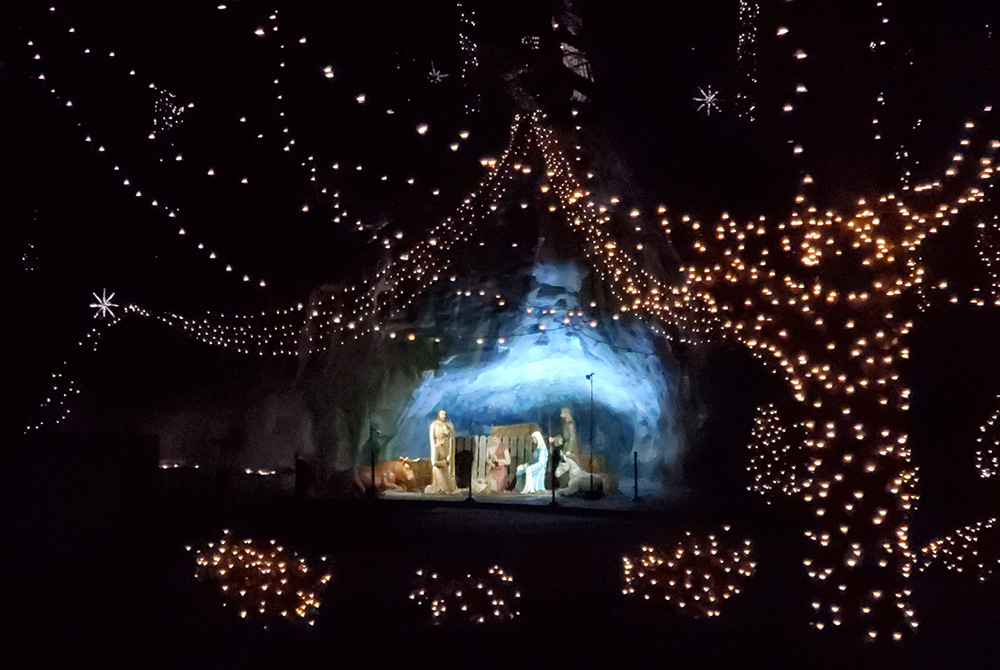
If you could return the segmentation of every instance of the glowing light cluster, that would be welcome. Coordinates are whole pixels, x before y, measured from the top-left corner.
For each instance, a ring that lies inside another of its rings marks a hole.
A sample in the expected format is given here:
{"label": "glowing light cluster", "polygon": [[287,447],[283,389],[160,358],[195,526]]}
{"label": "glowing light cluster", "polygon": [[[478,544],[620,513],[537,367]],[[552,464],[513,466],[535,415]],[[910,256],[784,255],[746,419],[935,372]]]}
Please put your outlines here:
{"label": "glowing light cluster", "polygon": [[749,455],[748,471],[752,480],[747,489],[761,495],[769,505],[781,498],[800,495],[803,489],[803,481],[808,479],[805,472],[806,458],[800,442],[791,438],[788,431],[782,423],[777,410],[773,403],[757,409],[748,447]]}
{"label": "glowing light cluster", "polygon": [[[224,530],[221,538],[195,551],[196,578],[218,583],[224,607],[229,607],[241,618],[266,627],[279,621],[299,622],[313,626],[320,607],[319,594],[332,577],[321,568],[313,568],[296,552],[290,551],[273,539],[263,544],[252,539],[235,539],[229,530]],[[326,563],[326,557],[321,557],[321,562]]]}
{"label": "glowing light cluster", "polygon": [[934,540],[921,549],[921,571],[934,567],[943,567],[946,571],[971,577],[980,582],[984,582],[994,577],[1000,569],[1000,534],[995,517],[958,529],[948,536]]}
{"label": "glowing light cluster", "polygon": [[177,96],[165,89],[155,87],[157,94],[153,107],[153,127],[149,139],[155,139],[158,133],[163,134],[180,126],[184,120],[183,114],[186,110],[194,107],[194,103],[184,104],[178,101]]}
{"label": "glowing light cluster", "polygon": [[494,625],[509,621],[520,615],[521,592],[514,587],[514,577],[497,564],[482,572],[469,572],[463,577],[447,577],[437,572],[420,569],[415,572],[415,585],[408,598],[419,606],[429,607],[434,625]]}
{"label": "glowing light cluster", "polygon": [[987,299],[977,301],[973,299],[975,305],[978,301],[979,306],[986,306],[987,301],[991,306],[1000,306],[1000,240],[998,240],[998,217],[994,215],[990,224],[981,221],[978,225],[975,245],[978,256],[988,275],[988,283],[985,291]]}
{"label": "glowing light cluster", "polygon": [[1000,425],[997,424],[1000,417],[1000,409],[997,409],[980,428],[980,434],[977,439],[977,446],[975,454],[975,466],[981,478],[987,479],[995,477],[1000,473]]}
{"label": "glowing light cluster", "polygon": [[736,540],[729,525],[723,527],[721,532],[704,535],[687,531],[682,539],[669,547],[658,549],[651,546],[642,546],[639,558],[623,557],[623,596],[668,602],[681,611],[696,618],[720,616],[723,602],[739,594],[746,580],[753,575],[756,566],[750,539]]}

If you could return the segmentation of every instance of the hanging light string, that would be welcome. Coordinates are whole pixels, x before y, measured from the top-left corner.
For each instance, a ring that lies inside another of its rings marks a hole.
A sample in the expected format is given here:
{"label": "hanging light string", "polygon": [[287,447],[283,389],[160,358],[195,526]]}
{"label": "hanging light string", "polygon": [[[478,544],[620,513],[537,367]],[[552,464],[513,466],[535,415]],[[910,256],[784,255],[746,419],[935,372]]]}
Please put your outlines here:
{"label": "hanging light string", "polygon": [[808,75],[808,53],[796,42],[799,31],[791,29],[796,20],[795,14],[796,6],[788,1],[780,6],[779,26],[776,31],[776,37],[778,41],[778,50],[786,54],[791,61],[790,67],[795,83],[781,109],[782,113],[788,121],[788,143],[793,157],[799,163],[800,185],[800,192],[796,199],[796,203],[802,204],[805,199],[805,188],[814,182],[804,165],[805,153],[804,143],[801,138],[802,132],[799,110],[806,100],[809,90],[806,82]]}
{"label": "hanging light string", "polygon": [[[41,401],[39,409],[40,419],[26,426],[24,434],[40,431],[45,428],[54,428],[70,417],[71,409],[69,405],[70,399],[81,392],[80,385],[70,375],[70,360],[62,360],[56,372],[51,373],[50,385],[46,392],[46,397]],[[97,321],[77,344],[78,350],[95,353],[103,336],[110,327],[120,323],[123,317],[115,315]]]}
{"label": "hanging light string", "polygon": [[756,408],[750,439],[747,446],[749,460],[747,469],[752,479],[746,489],[761,496],[769,506],[783,498],[801,499],[803,491],[802,483],[807,477],[804,471],[809,461],[801,439],[797,437],[798,431],[792,431],[785,425],[774,403]]}
{"label": "hanging light string", "polygon": [[[981,478],[986,479],[996,478],[1000,471],[1000,426],[997,421],[1000,417],[1000,409],[996,409],[990,416],[986,422],[979,427],[980,434],[977,438],[977,446],[975,454],[975,466]],[[1000,396],[995,400],[1000,401]]]}

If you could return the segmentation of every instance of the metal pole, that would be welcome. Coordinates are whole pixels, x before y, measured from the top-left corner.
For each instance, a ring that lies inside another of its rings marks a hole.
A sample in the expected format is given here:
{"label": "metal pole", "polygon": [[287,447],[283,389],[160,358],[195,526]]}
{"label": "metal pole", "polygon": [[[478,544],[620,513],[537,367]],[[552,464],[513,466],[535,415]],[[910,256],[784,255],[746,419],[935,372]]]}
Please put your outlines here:
{"label": "metal pole", "polygon": [[634,496],[633,501],[634,503],[641,502],[638,492],[638,456],[637,451],[634,454]]}
{"label": "metal pole", "polygon": [[371,420],[371,401],[369,397],[368,404],[369,436],[370,452],[370,462],[371,484],[372,487],[370,493],[371,497],[377,497],[377,485],[375,477],[375,456],[376,444],[374,427]]}
{"label": "metal pole", "polygon": [[[468,491],[467,502],[474,502],[472,492],[472,487],[475,471],[474,473],[475,465],[475,459],[478,452],[478,447],[477,440],[473,438],[472,443],[473,447],[471,451],[472,457],[470,459],[469,474],[470,478]],[[457,450],[456,448],[455,457],[457,462]]]}
{"label": "metal pole", "polygon": [[559,453],[553,441],[551,427],[552,419],[550,414],[548,420],[548,426],[549,444],[545,446],[549,449],[550,472],[551,494],[551,500],[550,505],[557,505],[556,496],[556,492],[557,484],[555,472],[556,467],[555,458],[556,453]]}
{"label": "metal pole", "polygon": [[549,455],[551,478],[550,482],[551,484],[551,501],[548,505],[557,505],[556,496],[556,492],[557,484],[555,472],[556,467],[555,460],[555,456],[557,452],[554,445],[550,449],[550,457]]}
{"label": "metal pole", "polygon": [[[513,474],[513,486],[509,490],[516,492],[517,476],[518,460],[518,456],[517,452],[512,449],[511,450],[513,453],[512,459],[512,463],[513,467],[511,471]],[[511,483],[508,481],[508,487],[511,487]]]}
{"label": "metal pole", "polygon": [[594,460],[593,461],[594,440],[594,373],[592,372],[585,377],[590,381],[591,390],[590,409],[590,493],[593,494],[593,480]]}

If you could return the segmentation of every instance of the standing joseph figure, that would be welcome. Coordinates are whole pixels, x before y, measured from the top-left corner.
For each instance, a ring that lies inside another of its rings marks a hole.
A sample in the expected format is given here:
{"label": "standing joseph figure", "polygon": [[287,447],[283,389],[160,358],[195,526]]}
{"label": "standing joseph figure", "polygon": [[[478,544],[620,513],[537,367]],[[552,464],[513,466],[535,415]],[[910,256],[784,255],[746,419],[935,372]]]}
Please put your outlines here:
{"label": "standing joseph figure", "polygon": [[561,447],[564,453],[570,453],[579,460],[580,455],[576,424],[569,408],[565,407],[560,411],[560,416],[562,420],[561,432],[560,436],[556,439],[557,446]]}
{"label": "standing joseph figure", "polygon": [[447,420],[446,410],[441,409],[438,413],[437,418],[431,422],[429,430],[430,456],[432,467],[432,483],[425,489],[425,493],[451,493],[456,490],[455,475],[455,429],[453,423]]}

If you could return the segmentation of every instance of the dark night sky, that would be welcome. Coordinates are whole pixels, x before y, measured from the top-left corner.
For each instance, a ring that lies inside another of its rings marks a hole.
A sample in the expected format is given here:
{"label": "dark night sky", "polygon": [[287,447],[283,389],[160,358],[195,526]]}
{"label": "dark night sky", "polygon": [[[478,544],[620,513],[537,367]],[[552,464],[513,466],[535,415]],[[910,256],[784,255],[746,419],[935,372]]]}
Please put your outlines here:
{"label": "dark night sky", "polygon": [[[16,394],[8,431],[36,404],[48,375],[90,325],[90,293],[106,287],[125,302],[191,315],[209,309],[233,312],[281,307],[304,299],[317,284],[354,281],[381,257],[381,238],[398,230],[407,234],[397,251],[449,213],[484,174],[478,159],[500,153],[516,102],[531,94],[560,127],[569,125],[566,77],[556,58],[550,19],[562,2],[476,2],[480,65],[468,86],[461,83],[460,14],[454,2],[393,3],[292,3],[279,10],[280,37],[253,35],[257,26],[269,26],[273,3],[230,1],[225,11],[206,1],[136,2],[105,0],[71,5],[23,2],[7,9],[0,30],[0,205],[10,327],[8,394]],[[757,23],[756,121],[735,114],[735,97],[744,80],[736,56],[740,2],[576,2],[583,26],[577,41],[590,57],[595,78],[589,105],[580,106],[586,154],[598,173],[596,193],[651,212],[658,203],[711,220],[724,210],[744,217],[788,214],[803,170],[817,178],[811,194],[819,206],[847,209],[854,200],[897,188],[901,170],[911,169],[913,183],[944,170],[966,120],[981,121],[983,105],[996,102],[996,7],[973,1],[792,3],[764,2]],[[194,104],[178,128],[150,141],[155,95],[149,81]],[[942,273],[966,263],[970,239],[959,234],[941,239],[962,248],[941,258]],[[719,89],[723,108],[709,117],[695,110],[698,87]],[[949,342],[948,319],[930,318],[923,343]],[[199,239],[238,269],[229,275],[190,242]],[[148,205],[151,196],[181,210],[177,221]],[[872,140],[877,94],[884,91],[886,105],[878,108],[883,140]],[[335,190],[350,214],[338,224],[330,195]],[[977,425],[980,419],[955,407],[952,420]],[[431,62],[449,77],[437,85],[427,79]],[[297,139],[293,152],[283,152],[283,126]],[[82,140],[88,133],[109,149],[103,156]],[[461,129],[471,133],[458,152],[448,149]],[[239,281],[243,273],[269,281],[266,289]],[[316,183],[301,163],[311,154],[318,168]],[[522,46],[522,36],[541,36],[538,52]],[[468,115],[464,108],[478,91],[481,111]],[[790,153],[795,141],[807,148],[801,159]],[[925,374],[917,380],[933,388],[940,379]],[[425,136],[413,131],[421,122],[431,127]],[[809,93],[794,95],[795,84],[806,84]],[[808,54],[802,61],[790,55],[798,47]]]}

